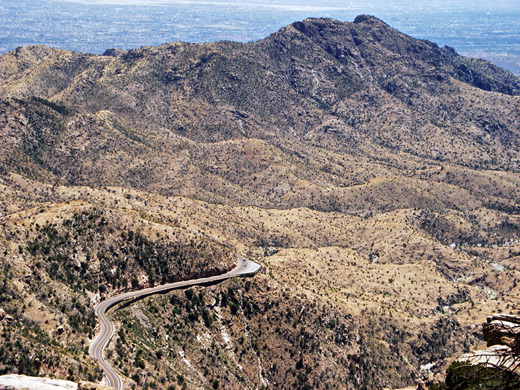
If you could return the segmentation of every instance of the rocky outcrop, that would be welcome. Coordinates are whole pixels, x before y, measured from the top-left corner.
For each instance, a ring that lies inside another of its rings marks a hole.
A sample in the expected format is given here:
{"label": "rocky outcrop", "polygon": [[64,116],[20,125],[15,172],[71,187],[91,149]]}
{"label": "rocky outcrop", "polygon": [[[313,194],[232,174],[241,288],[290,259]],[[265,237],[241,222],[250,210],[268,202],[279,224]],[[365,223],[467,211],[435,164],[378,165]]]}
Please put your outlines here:
{"label": "rocky outcrop", "polygon": [[117,57],[121,57],[124,53],[125,55],[126,51],[121,49],[115,48],[111,48],[106,50],[105,51],[102,55],[104,56]]}
{"label": "rocky outcrop", "polygon": [[98,384],[93,383],[89,382],[81,381],[78,384],[78,390],[112,390],[115,388],[111,387],[105,386]]}
{"label": "rocky outcrop", "polygon": [[11,323],[14,321],[14,318],[6,313],[1,307],[0,310],[0,322]]}
{"label": "rocky outcrop", "polygon": [[480,350],[469,353],[462,356],[458,361],[469,363],[473,365],[479,365],[492,368],[507,369],[520,375],[520,317],[513,315],[494,315],[487,318],[487,322],[483,326],[483,334],[488,348],[484,350]]}
{"label": "rocky outcrop", "polygon": [[494,315],[487,318],[487,322],[483,326],[483,335],[488,347],[499,345],[503,345],[512,348],[518,348],[518,345],[520,333],[520,317],[512,315]]}
{"label": "rocky outcrop", "polygon": [[22,375],[4,375],[0,377],[0,390],[113,390],[113,388],[93,383],[82,381],[78,383],[65,380],[38,377],[34,377]]}
{"label": "rocky outcrop", "polygon": [[75,383],[70,381],[55,379],[38,377],[34,377],[22,375],[4,375],[0,377],[0,389],[3,390],[9,389],[24,390],[77,390],[79,386]]}

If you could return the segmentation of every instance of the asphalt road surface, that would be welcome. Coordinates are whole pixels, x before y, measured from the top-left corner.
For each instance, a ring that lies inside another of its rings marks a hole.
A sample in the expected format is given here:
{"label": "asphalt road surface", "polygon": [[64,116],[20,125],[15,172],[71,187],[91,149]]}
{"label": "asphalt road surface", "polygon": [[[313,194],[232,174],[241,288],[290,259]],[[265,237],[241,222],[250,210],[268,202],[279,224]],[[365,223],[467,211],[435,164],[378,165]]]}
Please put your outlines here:
{"label": "asphalt road surface", "polygon": [[90,347],[89,354],[97,360],[104,371],[108,381],[108,385],[113,387],[117,390],[123,390],[123,382],[117,373],[107,363],[104,359],[103,352],[113,335],[114,331],[114,326],[106,316],[106,312],[112,307],[123,301],[130,299],[134,299],[170,290],[189,287],[195,285],[205,284],[224,280],[232,277],[241,276],[251,276],[258,272],[261,268],[259,264],[245,259],[243,256],[237,255],[238,264],[234,269],[224,274],[202,278],[176,282],[118,295],[105,300],[96,305],[95,312],[99,319],[101,328],[100,333]]}

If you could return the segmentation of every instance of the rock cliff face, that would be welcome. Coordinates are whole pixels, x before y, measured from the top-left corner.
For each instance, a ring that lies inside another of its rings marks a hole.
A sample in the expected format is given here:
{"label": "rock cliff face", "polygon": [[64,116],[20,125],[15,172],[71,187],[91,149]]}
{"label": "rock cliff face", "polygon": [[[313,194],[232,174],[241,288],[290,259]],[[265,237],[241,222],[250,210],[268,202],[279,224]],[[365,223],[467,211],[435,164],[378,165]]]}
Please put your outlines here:
{"label": "rock cliff face", "polygon": [[352,23],[317,18],[294,23],[260,41],[244,44],[225,42],[202,44],[172,43],[96,56],[37,46],[21,48],[0,57],[0,306],[0,371],[99,381],[102,373],[85,351],[96,322],[91,308],[103,295],[231,267],[235,250],[263,264],[265,270],[251,280],[232,281],[151,298],[123,307],[114,314],[119,326],[106,356],[135,389],[176,387],[201,388],[353,388],[366,389],[412,385],[427,367],[439,372],[449,359],[471,349],[479,335],[471,325],[484,319],[483,312],[517,312],[520,274],[520,140],[519,79],[487,62],[462,57],[449,48],[405,36],[374,17],[360,16]]}

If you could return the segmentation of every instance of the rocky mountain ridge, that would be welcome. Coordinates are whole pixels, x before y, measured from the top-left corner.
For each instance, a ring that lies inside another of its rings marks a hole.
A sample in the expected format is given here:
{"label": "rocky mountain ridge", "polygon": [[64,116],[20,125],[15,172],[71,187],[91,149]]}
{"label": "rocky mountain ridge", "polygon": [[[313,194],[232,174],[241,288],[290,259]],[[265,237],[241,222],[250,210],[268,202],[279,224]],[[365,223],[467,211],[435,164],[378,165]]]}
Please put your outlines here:
{"label": "rocky mountain ridge", "polygon": [[[506,98],[520,93],[519,78],[484,61],[463,58],[449,48],[439,48],[433,43],[417,40],[400,33],[374,17],[360,16],[352,24],[325,19],[310,19],[292,24],[263,40],[248,44],[220,42],[201,45],[176,43],[127,51],[115,57],[70,53],[43,47],[21,48],[2,57],[2,97],[36,96],[62,104],[72,109],[93,114],[109,110],[129,125],[134,124],[163,139],[170,132],[199,141],[215,141],[234,138],[262,138],[276,144],[287,140],[363,154],[376,154],[388,149],[449,162],[515,167],[519,156],[507,155],[507,160],[491,162],[492,157],[478,152],[482,145],[488,152],[496,142],[510,154],[518,132],[516,99]],[[493,95],[494,102],[483,91],[496,91],[503,95]],[[461,137],[467,150],[461,157]],[[473,161],[460,161],[465,155]]]}
{"label": "rocky mountain ridge", "polygon": [[102,295],[184,277],[210,268],[214,273],[229,268],[235,250],[262,264],[265,270],[250,281],[235,281],[149,298],[113,313],[119,329],[106,355],[132,388],[258,388],[375,388],[411,385],[422,379],[421,367],[432,365],[438,374],[452,359],[475,346],[479,336],[473,325],[494,312],[518,312],[520,240],[519,78],[484,61],[462,58],[451,49],[403,35],[374,17],[360,16],[352,23],[317,18],[294,23],[260,41],[245,44],[222,42],[204,44],[172,43],[97,56],[37,46],[21,48],[0,57],[0,241],[3,250],[0,265],[0,306],[11,320],[1,321],[0,372],[55,375],[61,378],[99,380],[102,374],[84,349],[93,330],[92,306]]}

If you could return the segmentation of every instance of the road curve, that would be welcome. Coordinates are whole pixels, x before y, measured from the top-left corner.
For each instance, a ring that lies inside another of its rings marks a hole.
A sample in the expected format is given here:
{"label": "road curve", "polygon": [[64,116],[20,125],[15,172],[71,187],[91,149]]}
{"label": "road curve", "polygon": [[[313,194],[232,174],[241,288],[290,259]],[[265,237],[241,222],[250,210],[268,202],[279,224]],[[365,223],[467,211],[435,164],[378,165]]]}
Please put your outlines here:
{"label": "road curve", "polygon": [[238,264],[234,269],[224,274],[172,283],[167,284],[118,295],[105,300],[95,306],[95,314],[99,317],[100,325],[100,333],[91,345],[89,349],[89,354],[97,360],[105,373],[109,386],[113,387],[117,390],[123,390],[123,383],[120,377],[104,359],[103,352],[113,335],[114,331],[114,326],[106,316],[106,312],[112,307],[125,300],[137,298],[171,290],[215,282],[238,276],[250,276],[255,274],[261,269],[260,265],[250,260],[246,260],[243,256],[237,255]]}

